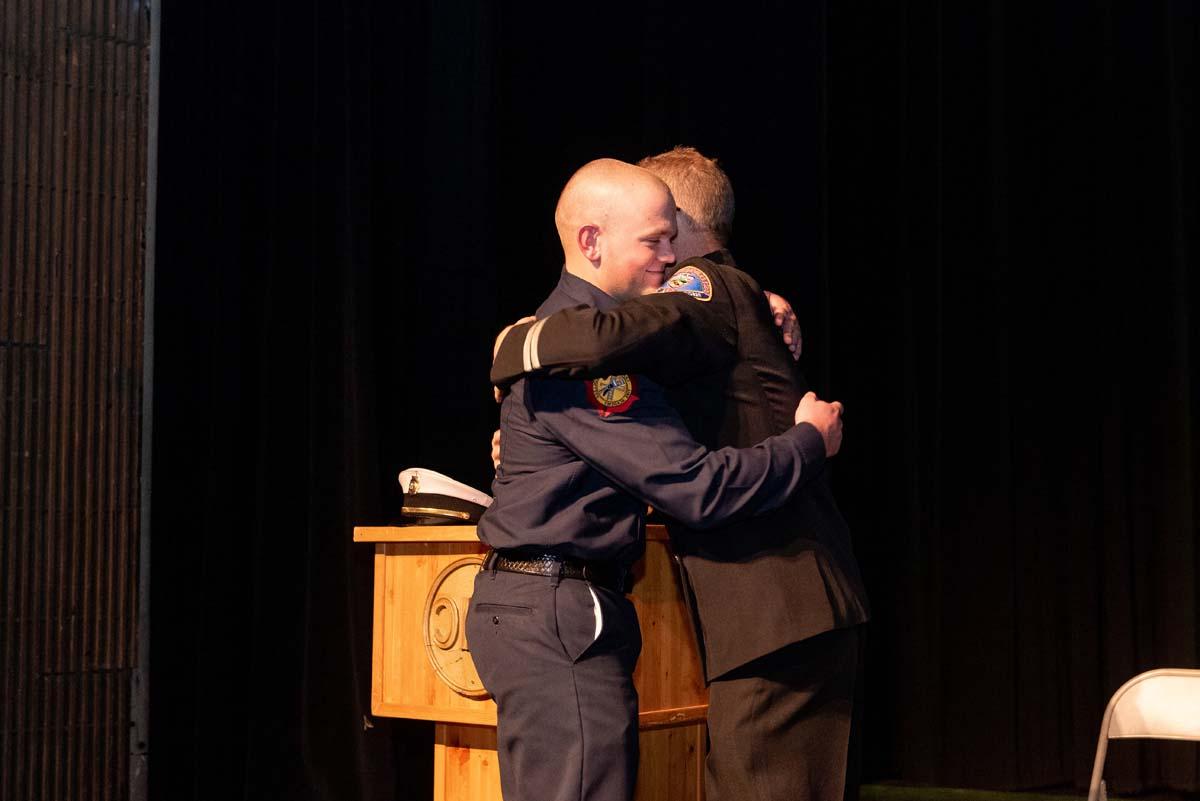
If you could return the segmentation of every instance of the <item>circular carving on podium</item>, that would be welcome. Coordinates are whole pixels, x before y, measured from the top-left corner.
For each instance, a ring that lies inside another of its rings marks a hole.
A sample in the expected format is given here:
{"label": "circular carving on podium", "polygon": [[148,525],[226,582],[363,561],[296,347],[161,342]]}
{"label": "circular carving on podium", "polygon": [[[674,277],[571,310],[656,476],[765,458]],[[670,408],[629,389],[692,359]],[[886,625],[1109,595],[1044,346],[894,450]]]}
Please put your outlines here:
{"label": "circular carving on podium", "polygon": [[458,608],[452,599],[442,596],[433,601],[431,610],[427,618],[432,643],[441,650],[449,650],[455,645],[458,639],[459,619],[460,613]]}
{"label": "circular carving on podium", "polygon": [[427,595],[423,623],[424,646],[433,668],[441,680],[455,692],[467,698],[478,699],[488,698],[489,694],[483,687],[471,657],[467,640],[465,622],[475,578],[483,561],[481,557],[468,557],[450,564],[436,578]]}

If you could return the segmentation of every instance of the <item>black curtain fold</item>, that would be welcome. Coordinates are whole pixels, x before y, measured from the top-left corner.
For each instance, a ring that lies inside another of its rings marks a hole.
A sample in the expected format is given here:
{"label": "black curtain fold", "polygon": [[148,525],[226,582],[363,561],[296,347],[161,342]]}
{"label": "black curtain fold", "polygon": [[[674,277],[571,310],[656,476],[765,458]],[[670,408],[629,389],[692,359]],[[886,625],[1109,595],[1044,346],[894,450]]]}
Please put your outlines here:
{"label": "black curtain fold", "polygon": [[370,108],[367,62],[353,57],[370,37],[370,9],[319,5],[242,8],[178,4],[164,10],[162,233],[158,288],[160,366],[156,479],[153,591],[152,797],[233,798],[394,798],[430,794],[430,776],[404,777],[402,754],[427,746],[427,726],[376,724],[369,716],[372,554],[349,543],[352,525],[382,515],[375,400],[372,210],[369,190],[374,145],[363,121]]}
{"label": "black curtain fold", "polygon": [[[426,465],[485,489],[489,482],[488,440],[497,420],[485,376],[495,331],[534,308],[555,282],[561,262],[551,220],[558,189],[576,167],[601,154],[633,160],[684,142],[721,157],[739,193],[733,250],[763,284],[792,298],[805,324],[805,368],[821,393],[846,402],[847,436],[834,478],[872,594],[865,778],[1000,788],[1086,786],[1103,703],[1125,679],[1150,666],[1198,667],[1197,344],[1196,4],[1057,1],[1025,9],[1002,3],[698,4],[687,13],[662,2],[583,9],[469,2],[355,3],[164,5],[156,315],[151,791],[156,798],[417,799],[431,794],[431,727],[369,715],[371,552],[350,542],[352,525],[396,520],[399,469]],[[1195,745],[1115,746],[1109,771],[1115,790],[1200,790]]]}
{"label": "black curtain fold", "polygon": [[[1195,96],[1195,79],[1170,65],[1194,60],[1196,36],[1195,6],[1182,4],[1056,3],[1023,9],[993,5],[838,5],[830,14],[830,299],[865,313],[832,315],[833,374],[852,414],[838,489],[851,517],[876,601],[873,653],[898,657],[871,663],[876,737],[884,725],[891,745],[876,740],[875,771],[928,782],[999,787],[1086,786],[1103,704],[1124,680],[1149,667],[1197,665],[1197,556],[1194,364],[1196,285],[1181,267],[1195,252],[1195,113],[1178,99]],[[1193,746],[1117,746],[1110,773],[1117,789],[1198,788]]]}

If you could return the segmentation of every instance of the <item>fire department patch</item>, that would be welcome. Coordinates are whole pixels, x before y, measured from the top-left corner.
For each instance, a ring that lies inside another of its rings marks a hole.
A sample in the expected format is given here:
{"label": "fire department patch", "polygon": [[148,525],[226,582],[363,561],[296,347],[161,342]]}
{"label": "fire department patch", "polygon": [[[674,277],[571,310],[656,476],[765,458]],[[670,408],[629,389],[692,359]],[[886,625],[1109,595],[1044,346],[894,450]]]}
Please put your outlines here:
{"label": "fire department patch", "polygon": [[704,302],[712,300],[712,283],[708,276],[696,266],[684,266],[679,270],[658,289],[656,293],[682,292]]}
{"label": "fire department patch", "polygon": [[588,400],[600,413],[600,417],[606,417],[628,410],[637,399],[635,381],[631,375],[616,375],[593,380],[586,383]]}

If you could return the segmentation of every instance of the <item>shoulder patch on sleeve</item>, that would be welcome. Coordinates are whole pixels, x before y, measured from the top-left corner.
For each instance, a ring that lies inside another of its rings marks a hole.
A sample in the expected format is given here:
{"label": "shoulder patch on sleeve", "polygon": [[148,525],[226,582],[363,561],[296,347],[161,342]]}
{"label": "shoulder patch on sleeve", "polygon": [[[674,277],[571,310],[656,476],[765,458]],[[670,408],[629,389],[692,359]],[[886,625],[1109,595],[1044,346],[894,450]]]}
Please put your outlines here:
{"label": "shoulder patch on sleeve", "polygon": [[696,266],[688,265],[681,268],[656,291],[658,293],[681,292],[699,300],[706,302],[712,300],[712,282],[705,272]]}
{"label": "shoulder patch on sleeve", "polygon": [[589,403],[598,410],[601,417],[608,417],[628,410],[638,398],[635,393],[636,385],[633,376],[627,375],[614,375],[585,382]]}

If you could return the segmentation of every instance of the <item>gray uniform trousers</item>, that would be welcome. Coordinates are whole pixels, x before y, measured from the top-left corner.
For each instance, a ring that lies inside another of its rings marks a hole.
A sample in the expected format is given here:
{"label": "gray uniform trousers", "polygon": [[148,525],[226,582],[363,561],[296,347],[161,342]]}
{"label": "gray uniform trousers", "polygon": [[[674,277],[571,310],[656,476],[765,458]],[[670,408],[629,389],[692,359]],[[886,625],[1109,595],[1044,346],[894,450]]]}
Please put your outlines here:
{"label": "gray uniform trousers", "polygon": [[497,571],[482,571],[477,577],[466,625],[470,650],[483,684],[498,705],[498,756],[504,801],[631,801],[638,771],[638,702],[631,677],[642,646],[635,608],[625,596],[595,585],[603,620],[602,632],[596,640],[594,603],[588,583],[575,579],[558,579]]}
{"label": "gray uniform trousers", "polygon": [[[856,687],[863,633],[860,626],[830,631],[787,646],[711,681],[708,720],[710,748],[706,763],[706,801],[840,801],[857,798],[857,745],[851,742],[852,719],[859,718]],[[851,786],[846,786],[848,762],[851,769]]]}

